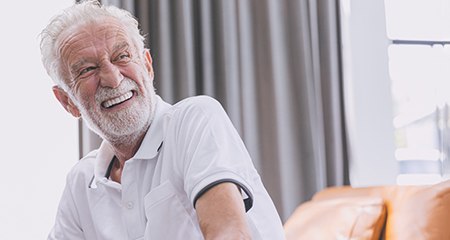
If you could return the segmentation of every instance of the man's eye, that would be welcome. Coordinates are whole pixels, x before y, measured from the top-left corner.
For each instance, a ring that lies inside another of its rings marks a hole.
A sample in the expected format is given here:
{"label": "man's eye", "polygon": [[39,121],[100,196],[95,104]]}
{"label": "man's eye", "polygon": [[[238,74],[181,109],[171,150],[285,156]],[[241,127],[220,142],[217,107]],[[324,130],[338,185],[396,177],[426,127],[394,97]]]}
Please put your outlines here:
{"label": "man's eye", "polygon": [[116,59],[116,61],[125,61],[130,59],[130,55],[127,53],[122,53],[124,54],[120,54]]}
{"label": "man's eye", "polygon": [[87,67],[81,70],[79,74],[79,76],[82,76],[88,73],[88,72],[92,72],[91,71],[96,69],[98,67],[92,66],[88,66],[90,67]]}
{"label": "man's eye", "polygon": [[98,68],[95,66],[90,66],[85,68],[84,68],[79,71],[78,76],[77,78],[81,77],[85,78],[83,77],[89,77],[94,70]]}

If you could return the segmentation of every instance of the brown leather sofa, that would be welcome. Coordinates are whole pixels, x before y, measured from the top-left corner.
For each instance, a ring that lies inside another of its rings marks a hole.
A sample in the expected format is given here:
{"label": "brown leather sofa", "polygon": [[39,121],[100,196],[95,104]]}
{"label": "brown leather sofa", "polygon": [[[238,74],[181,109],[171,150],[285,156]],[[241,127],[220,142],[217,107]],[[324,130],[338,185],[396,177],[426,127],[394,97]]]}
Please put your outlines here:
{"label": "brown leather sofa", "polygon": [[412,240],[450,240],[450,181],[430,186],[387,186],[360,188],[344,187],[332,187],[319,192],[313,196],[312,200],[301,204],[284,224],[287,240],[301,240],[305,239],[332,240]]}

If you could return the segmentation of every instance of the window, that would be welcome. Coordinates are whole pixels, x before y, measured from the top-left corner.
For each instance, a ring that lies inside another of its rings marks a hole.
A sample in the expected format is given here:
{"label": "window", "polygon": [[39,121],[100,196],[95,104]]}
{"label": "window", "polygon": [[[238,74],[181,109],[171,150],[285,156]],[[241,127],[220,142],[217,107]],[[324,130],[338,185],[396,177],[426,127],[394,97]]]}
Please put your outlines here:
{"label": "window", "polygon": [[433,0],[429,1],[417,0],[397,0],[395,1],[385,1],[387,35],[391,42],[388,49],[390,78],[392,82],[392,92],[394,104],[394,120],[396,149],[395,154],[396,158],[399,162],[399,175],[397,180],[398,184],[432,184],[443,180],[449,172],[447,168],[449,161],[450,133],[449,129],[450,71],[450,0]]}
{"label": "window", "polygon": [[340,0],[341,14],[342,47],[346,110],[352,159],[350,172],[352,185],[359,186],[390,184],[431,184],[447,179],[450,172],[450,111],[449,107],[450,97],[450,0],[396,0],[374,1]]}

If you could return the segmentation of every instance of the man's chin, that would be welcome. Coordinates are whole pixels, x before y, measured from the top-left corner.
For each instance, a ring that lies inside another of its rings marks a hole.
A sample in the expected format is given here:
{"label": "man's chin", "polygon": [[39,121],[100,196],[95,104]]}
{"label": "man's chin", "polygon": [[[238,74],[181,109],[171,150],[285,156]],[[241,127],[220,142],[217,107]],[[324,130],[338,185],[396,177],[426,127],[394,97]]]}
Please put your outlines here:
{"label": "man's chin", "polygon": [[116,140],[125,139],[125,140],[139,136],[145,133],[148,128],[147,124],[142,121],[138,121],[140,122],[133,122],[135,123],[130,122],[126,124],[120,123],[122,124],[111,124],[113,123],[105,124],[101,124],[101,126],[95,126],[97,127],[95,132],[103,138],[109,140]]}
{"label": "man's chin", "polygon": [[[100,110],[94,111],[86,111],[86,114],[83,115],[93,117],[89,119],[84,119],[84,121],[91,130],[103,138],[108,140],[124,138],[129,138],[138,135],[142,135],[149,128],[149,123],[151,112],[141,111],[137,108],[132,107],[118,111],[110,112],[104,112]],[[146,108],[150,110],[148,106]]]}

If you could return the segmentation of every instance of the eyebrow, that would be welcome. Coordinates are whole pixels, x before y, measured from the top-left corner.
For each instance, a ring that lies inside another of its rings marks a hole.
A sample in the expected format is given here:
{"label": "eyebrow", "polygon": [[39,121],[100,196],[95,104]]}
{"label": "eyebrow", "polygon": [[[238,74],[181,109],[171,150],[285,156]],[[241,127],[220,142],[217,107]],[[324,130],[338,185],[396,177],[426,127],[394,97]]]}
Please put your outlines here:
{"label": "eyebrow", "polygon": [[115,52],[119,50],[126,49],[124,48],[129,48],[129,43],[125,41],[121,41],[123,42],[119,42],[113,46],[112,50],[114,51],[112,52]]}
{"label": "eyebrow", "polygon": [[73,64],[71,66],[71,72],[76,74],[81,67],[82,66],[87,62],[86,59],[83,58]]}

